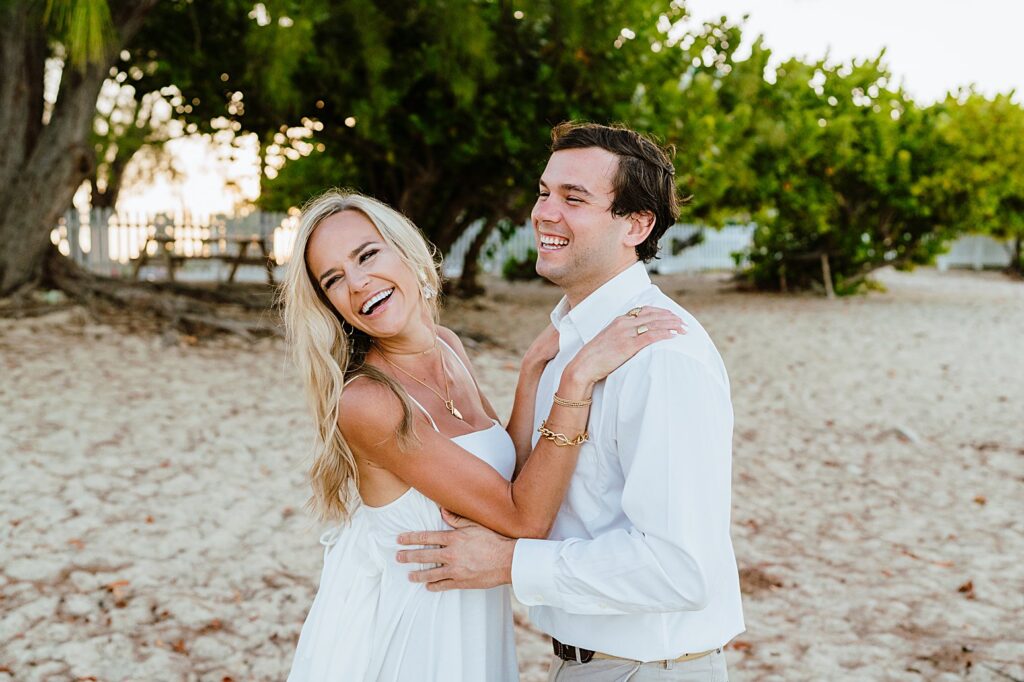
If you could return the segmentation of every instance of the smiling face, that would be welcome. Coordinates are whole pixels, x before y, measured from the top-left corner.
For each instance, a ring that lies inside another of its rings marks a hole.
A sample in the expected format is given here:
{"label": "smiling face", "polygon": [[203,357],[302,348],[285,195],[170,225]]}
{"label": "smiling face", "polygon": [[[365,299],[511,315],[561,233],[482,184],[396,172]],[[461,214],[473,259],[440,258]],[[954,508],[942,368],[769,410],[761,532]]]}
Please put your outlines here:
{"label": "smiling face", "polygon": [[421,323],[430,317],[422,299],[418,280],[397,249],[384,240],[374,224],[359,210],[345,210],[326,217],[318,224],[308,242],[306,262],[313,278],[337,312],[352,326],[377,339],[386,339],[406,333],[411,325]]}
{"label": "smiling face", "polygon": [[630,216],[615,217],[610,209],[614,199],[613,182],[618,166],[618,156],[598,147],[558,150],[552,154],[539,182],[539,194],[531,215],[538,249],[537,272],[563,289],[572,305],[577,303],[638,259],[629,236],[633,221]]}

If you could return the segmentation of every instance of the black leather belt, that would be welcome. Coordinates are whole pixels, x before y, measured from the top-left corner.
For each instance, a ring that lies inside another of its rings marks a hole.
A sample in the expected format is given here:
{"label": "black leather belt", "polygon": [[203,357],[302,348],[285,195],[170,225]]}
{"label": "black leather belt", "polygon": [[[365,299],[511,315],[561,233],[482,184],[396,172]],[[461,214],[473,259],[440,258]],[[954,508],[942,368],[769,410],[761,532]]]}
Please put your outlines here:
{"label": "black leather belt", "polygon": [[[624,658],[564,644],[552,637],[552,642],[554,654],[561,659],[568,662],[575,662],[583,664],[590,662],[593,658],[623,660],[637,662],[633,659]],[[664,664],[688,661],[701,658],[713,654],[720,654],[723,649],[718,648],[697,653],[684,654],[670,661],[659,661]]]}
{"label": "black leather belt", "polygon": [[552,642],[554,654],[562,660],[580,663],[587,663],[591,661],[595,652],[587,649],[579,648],[561,643],[556,639],[552,637]]}

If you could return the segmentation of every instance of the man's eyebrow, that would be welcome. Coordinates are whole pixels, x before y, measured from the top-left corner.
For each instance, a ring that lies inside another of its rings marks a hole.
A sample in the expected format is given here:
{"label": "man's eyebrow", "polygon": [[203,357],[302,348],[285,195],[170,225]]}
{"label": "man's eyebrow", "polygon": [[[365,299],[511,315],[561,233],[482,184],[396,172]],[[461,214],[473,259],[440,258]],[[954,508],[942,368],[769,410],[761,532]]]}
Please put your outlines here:
{"label": "man's eyebrow", "polygon": [[[371,240],[360,245],[351,251],[348,258],[355,258],[365,247],[378,243],[372,240]],[[336,267],[332,267],[318,277],[318,281],[322,282],[324,278],[338,271],[340,268]]]}
{"label": "man's eyebrow", "polygon": [[[593,194],[583,186],[569,183],[564,183],[558,186],[564,192],[573,192],[583,194],[589,197],[594,198]],[[544,189],[548,189],[547,183],[543,179],[539,179],[539,185]]]}
{"label": "man's eyebrow", "polygon": [[594,196],[591,192],[584,187],[580,185],[572,184],[565,183],[560,185],[560,189],[566,192],[571,192],[580,193],[590,197]]}

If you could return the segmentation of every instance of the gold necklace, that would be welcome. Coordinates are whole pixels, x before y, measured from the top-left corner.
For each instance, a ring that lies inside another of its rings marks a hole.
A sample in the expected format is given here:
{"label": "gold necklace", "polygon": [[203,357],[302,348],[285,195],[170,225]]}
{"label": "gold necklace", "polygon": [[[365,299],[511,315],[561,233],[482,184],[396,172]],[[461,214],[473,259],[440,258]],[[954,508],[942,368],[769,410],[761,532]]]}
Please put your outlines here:
{"label": "gold necklace", "polygon": [[384,352],[378,345],[378,350],[382,358],[390,365],[432,392],[443,402],[446,409],[457,419],[464,421],[464,418],[459,410],[455,406],[451,395],[443,353],[441,351],[440,357],[445,385],[445,395],[443,395],[427,383],[419,379],[390,360]]}
{"label": "gold necklace", "polygon": [[[437,349],[437,337],[436,335],[433,344],[425,350],[401,352],[397,351],[388,351],[386,352],[392,355],[409,356],[424,355]],[[383,354],[385,351],[378,346],[379,351]]]}

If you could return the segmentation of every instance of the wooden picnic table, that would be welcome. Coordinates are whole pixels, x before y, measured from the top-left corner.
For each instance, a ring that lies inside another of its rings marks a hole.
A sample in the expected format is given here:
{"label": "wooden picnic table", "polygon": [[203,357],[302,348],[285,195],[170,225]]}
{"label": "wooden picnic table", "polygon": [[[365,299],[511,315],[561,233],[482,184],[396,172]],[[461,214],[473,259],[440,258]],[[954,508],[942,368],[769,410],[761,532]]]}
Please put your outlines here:
{"label": "wooden picnic table", "polygon": [[[178,264],[190,260],[220,260],[231,265],[227,282],[233,283],[238,268],[242,265],[257,265],[265,267],[268,284],[274,284],[273,268],[275,264],[268,245],[269,237],[256,234],[252,235],[229,235],[198,239],[187,237],[180,238],[158,233],[149,236],[143,246],[138,257],[134,259],[133,278],[137,280],[142,266],[147,264],[152,259],[161,261],[167,266],[168,280],[175,281],[175,269]],[[178,240],[223,245],[227,250],[214,253],[200,253],[189,255],[175,252],[174,247]],[[156,243],[156,254],[149,255],[149,243]],[[253,244],[259,249],[259,255],[248,255]]]}

